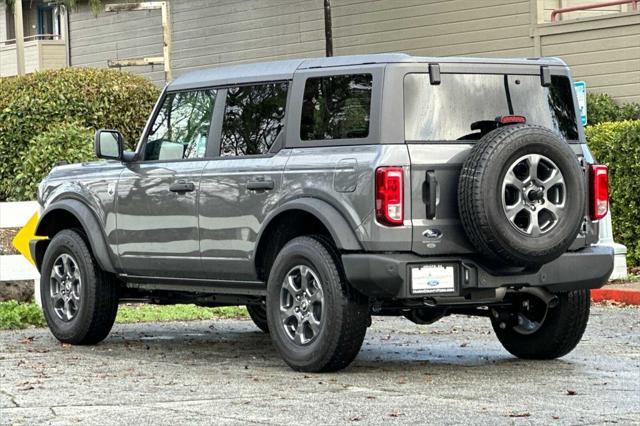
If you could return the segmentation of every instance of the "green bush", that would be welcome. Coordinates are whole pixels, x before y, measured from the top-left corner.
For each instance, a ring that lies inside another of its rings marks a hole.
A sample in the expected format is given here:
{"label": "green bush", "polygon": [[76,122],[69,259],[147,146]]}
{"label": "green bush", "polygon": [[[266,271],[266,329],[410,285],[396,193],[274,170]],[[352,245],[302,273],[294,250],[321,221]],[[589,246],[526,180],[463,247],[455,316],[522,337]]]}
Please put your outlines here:
{"label": "green bush", "polygon": [[603,123],[585,128],[589,146],[597,160],[609,167],[609,180],[610,204],[612,215],[614,239],[626,246],[628,251],[627,260],[629,266],[640,265],[640,120]]}
{"label": "green bush", "polygon": [[587,94],[587,103],[588,125],[594,125],[605,122],[610,122],[628,120],[640,120],[640,104],[636,103],[628,103],[619,105],[614,101],[612,97],[606,94]]}
{"label": "green bush", "polygon": [[34,303],[21,303],[14,301],[6,301],[4,302],[0,302],[0,330],[7,329],[12,329],[25,328],[29,326],[43,326],[45,322],[43,314],[40,308]]}
{"label": "green bush", "polygon": [[15,182],[31,140],[60,123],[73,123],[94,130],[101,128],[115,128],[122,132],[129,148],[133,148],[159,93],[158,88],[145,78],[117,71],[83,68],[68,68],[59,70],[51,70],[18,77],[0,78],[0,200],[14,200],[33,199],[34,194],[29,194]]}
{"label": "green bush", "polygon": [[87,161],[95,159],[94,151],[92,142],[94,130],[76,123],[59,123],[50,126],[48,130],[32,139],[22,155],[22,162],[14,178],[13,195],[21,199],[33,199],[39,183],[59,161],[65,161],[70,164]]}

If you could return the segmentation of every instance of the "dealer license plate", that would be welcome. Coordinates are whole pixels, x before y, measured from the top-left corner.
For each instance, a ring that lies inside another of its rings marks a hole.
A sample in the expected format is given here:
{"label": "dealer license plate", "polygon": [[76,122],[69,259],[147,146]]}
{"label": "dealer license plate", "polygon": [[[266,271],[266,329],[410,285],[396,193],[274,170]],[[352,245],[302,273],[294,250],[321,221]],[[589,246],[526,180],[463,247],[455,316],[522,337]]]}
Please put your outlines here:
{"label": "dealer license plate", "polygon": [[442,293],[455,292],[454,271],[454,267],[441,265],[423,265],[425,266],[411,268],[411,289],[413,294]]}

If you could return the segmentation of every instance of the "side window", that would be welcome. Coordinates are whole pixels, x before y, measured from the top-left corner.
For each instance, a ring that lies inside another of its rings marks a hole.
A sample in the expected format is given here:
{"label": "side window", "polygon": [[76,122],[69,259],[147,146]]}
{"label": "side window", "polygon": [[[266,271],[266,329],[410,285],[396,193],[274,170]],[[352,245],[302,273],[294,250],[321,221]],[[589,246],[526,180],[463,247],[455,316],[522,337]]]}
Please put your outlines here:
{"label": "side window", "polygon": [[205,154],[212,113],[215,104],[216,90],[200,90],[185,92],[169,93],[165,98],[162,106],[150,130],[147,140],[144,157],[145,161],[156,160],[175,160],[199,158],[203,158]]}
{"label": "side window", "polygon": [[302,140],[320,140],[366,138],[369,134],[370,114],[373,78],[371,74],[353,74],[311,78],[306,80],[302,107],[300,136]]}
{"label": "side window", "polygon": [[283,131],[288,83],[270,83],[257,85],[233,87],[227,90],[226,104],[225,108],[221,142],[221,156],[238,156],[266,154],[274,144]]}

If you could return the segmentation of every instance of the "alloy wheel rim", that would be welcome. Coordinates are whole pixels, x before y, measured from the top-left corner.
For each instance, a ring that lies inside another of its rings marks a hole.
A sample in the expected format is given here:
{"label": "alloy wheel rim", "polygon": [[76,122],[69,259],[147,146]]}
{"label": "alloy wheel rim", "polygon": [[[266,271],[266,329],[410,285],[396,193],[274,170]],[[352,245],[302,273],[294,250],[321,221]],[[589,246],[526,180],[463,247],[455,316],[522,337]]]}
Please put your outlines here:
{"label": "alloy wheel rim", "polygon": [[282,284],[280,295],[280,322],[288,338],[297,345],[307,345],[314,341],[321,331],[323,323],[324,295],[321,282],[314,270],[305,265],[297,265],[286,274]]}
{"label": "alloy wheel rim", "polygon": [[53,264],[50,276],[50,298],[53,309],[58,318],[66,322],[73,320],[77,315],[80,308],[82,282],[80,270],[74,258],[68,254],[64,253],[57,257]]}
{"label": "alloy wheel rim", "polygon": [[503,210],[510,224],[522,234],[535,237],[546,234],[556,227],[565,212],[566,206],[566,184],[563,176],[557,165],[546,156],[538,154],[529,154],[519,158],[510,165],[504,177],[502,185],[502,204]]}

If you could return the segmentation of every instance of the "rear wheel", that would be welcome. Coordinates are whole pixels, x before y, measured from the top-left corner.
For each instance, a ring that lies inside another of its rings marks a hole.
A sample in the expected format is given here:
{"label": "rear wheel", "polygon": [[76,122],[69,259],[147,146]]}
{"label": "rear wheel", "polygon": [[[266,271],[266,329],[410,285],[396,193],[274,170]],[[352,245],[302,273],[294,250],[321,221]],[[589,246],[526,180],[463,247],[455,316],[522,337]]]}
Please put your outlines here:
{"label": "rear wheel", "polygon": [[588,321],[590,308],[590,291],[585,289],[555,294],[554,303],[549,304],[537,297],[529,294],[523,294],[516,296],[513,300],[513,307],[502,311],[492,310],[492,325],[499,340],[506,350],[517,357],[527,359],[553,359],[561,357],[572,351],[580,341],[585,330]]}
{"label": "rear wheel", "polygon": [[54,236],[45,253],[41,269],[40,287],[44,316],[53,335],[61,342],[75,344],[95,344],[107,337],[114,323],[118,307],[117,287],[114,279],[100,269],[81,234],[74,230],[63,230]]}
{"label": "rear wheel", "polygon": [[322,238],[305,236],[293,239],[285,245],[276,258],[268,279],[267,309],[268,325],[274,345],[286,363],[294,369],[313,372],[336,371],[348,366],[359,352],[369,323],[368,305],[349,288],[341,273],[339,255],[329,242]]}
{"label": "rear wheel", "polygon": [[246,306],[248,312],[250,317],[256,326],[265,333],[269,333],[267,318],[266,309],[264,305],[251,304]]}

